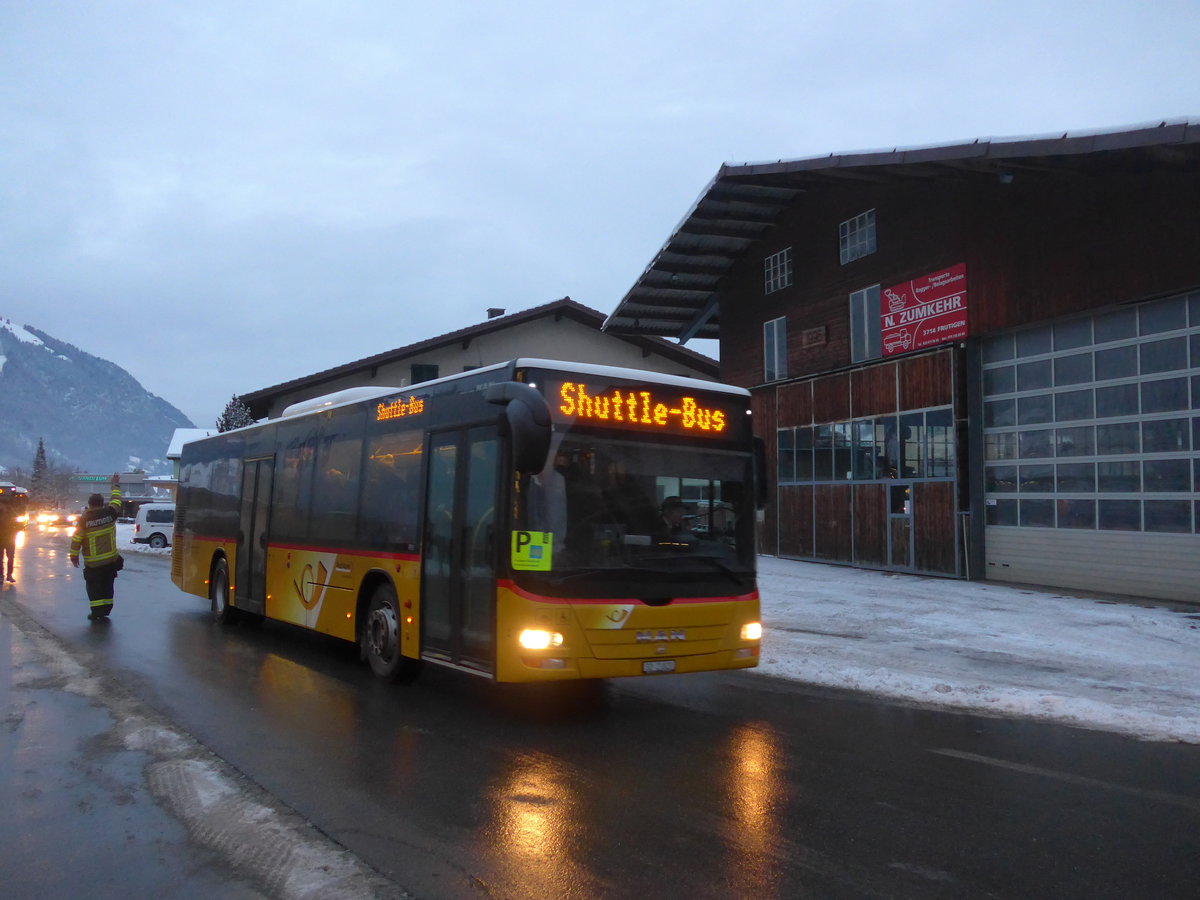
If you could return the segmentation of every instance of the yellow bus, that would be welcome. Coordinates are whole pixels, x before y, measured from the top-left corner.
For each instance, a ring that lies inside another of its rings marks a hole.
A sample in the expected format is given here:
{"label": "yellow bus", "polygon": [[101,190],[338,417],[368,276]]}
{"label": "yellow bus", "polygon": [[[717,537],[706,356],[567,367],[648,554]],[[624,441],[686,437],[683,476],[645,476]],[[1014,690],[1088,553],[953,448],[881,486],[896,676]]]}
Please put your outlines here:
{"label": "yellow bus", "polygon": [[375,674],[388,681],[412,679],[426,661],[506,682],[604,678],[757,666],[761,636],[753,538],[762,464],[752,433],[749,393],[740,388],[636,370],[534,359],[520,359],[404,388],[357,388],[291,406],[280,417],[183,445],[171,577],[181,590],[207,598],[218,622],[244,615],[267,617],[356,643]]}

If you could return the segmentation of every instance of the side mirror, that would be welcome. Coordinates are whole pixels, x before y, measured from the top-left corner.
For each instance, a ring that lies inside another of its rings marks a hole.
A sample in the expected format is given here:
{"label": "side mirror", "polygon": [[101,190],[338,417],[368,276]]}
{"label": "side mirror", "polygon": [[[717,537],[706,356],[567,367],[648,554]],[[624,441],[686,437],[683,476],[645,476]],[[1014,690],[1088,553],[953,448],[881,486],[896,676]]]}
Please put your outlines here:
{"label": "side mirror", "polygon": [[536,473],[544,469],[551,442],[552,428],[549,409],[542,395],[528,385],[517,382],[506,382],[491,385],[483,390],[486,401],[506,407],[504,412],[511,438],[513,465],[517,472],[524,474]]}

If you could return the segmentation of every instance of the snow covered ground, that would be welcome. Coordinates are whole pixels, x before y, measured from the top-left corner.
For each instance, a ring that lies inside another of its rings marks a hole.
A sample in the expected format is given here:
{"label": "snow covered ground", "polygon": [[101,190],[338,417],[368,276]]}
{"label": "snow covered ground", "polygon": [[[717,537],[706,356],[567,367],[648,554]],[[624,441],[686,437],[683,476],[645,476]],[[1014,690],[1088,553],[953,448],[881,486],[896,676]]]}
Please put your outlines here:
{"label": "snow covered ground", "polygon": [[1173,609],[1091,599],[996,584],[903,575],[761,557],[760,588],[765,635],[759,672],[814,684],[860,690],[886,697],[998,715],[1028,716],[1151,739],[1200,743],[1200,607]]}
{"label": "snow covered ground", "polygon": [[119,550],[123,555],[132,552],[143,553],[153,555],[160,555],[169,557],[171,553],[171,547],[155,549],[146,544],[137,544],[132,541],[135,531],[135,526],[130,523],[118,523],[117,528],[117,538]]}
{"label": "snow covered ground", "polygon": [[[995,584],[901,575],[762,557],[759,578],[765,634],[759,673],[812,684],[857,690],[888,698],[999,715],[1025,716],[1152,739],[1200,743],[1200,605],[1192,609],[1105,601]],[[170,555],[170,549],[157,550],[131,543],[132,525],[121,525],[119,535],[122,551]]]}

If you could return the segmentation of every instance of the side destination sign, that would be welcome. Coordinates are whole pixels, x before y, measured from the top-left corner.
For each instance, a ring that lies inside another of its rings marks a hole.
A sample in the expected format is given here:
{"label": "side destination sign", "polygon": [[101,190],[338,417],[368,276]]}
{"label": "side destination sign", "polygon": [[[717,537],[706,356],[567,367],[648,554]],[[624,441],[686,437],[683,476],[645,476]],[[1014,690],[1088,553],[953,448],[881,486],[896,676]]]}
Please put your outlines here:
{"label": "side destination sign", "polygon": [[549,382],[547,392],[553,414],[556,419],[577,424],[620,429],[694,435],[702,437],[728,437],[730,430],[736,423],[735,415],[745,417],[746,405],[742,398],[702,397],[693,396],[688,392],[662,385],[634,386],[630,387],[594,386],[579,381]]}
{"label": "side destination sign", "polygon": [[376,421],[382,421],[418,415],[424,412],[425,406],[425,399],[409,396],[407,400],[399,399],[378,403],[376,409]]}

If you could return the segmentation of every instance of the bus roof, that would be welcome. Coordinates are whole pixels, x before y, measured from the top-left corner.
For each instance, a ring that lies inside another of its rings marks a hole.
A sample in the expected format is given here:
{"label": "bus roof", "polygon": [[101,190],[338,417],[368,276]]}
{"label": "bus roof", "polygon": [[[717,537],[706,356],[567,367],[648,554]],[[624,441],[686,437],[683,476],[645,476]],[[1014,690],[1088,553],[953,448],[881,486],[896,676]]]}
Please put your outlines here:
{"label": "bus roof", "polygon": [[582,374],[636,381],[648,381],[699,390],[732,394],[749,398],[751,394],[747,389],[690,377],[629,368],[595,364],[533,358],[518,358],[511,363],[517,368],[537,368],[566,371]]}
{"label": "bus roof", "polygon": [[[749,398],[751,393],[747,389],[690,377],[624,367],[539,358],[523,357],[406,386],[367,386],[353,387],[291,404],[282,411],[280,418],[296,416],[320,410],[326,410],[378,397],[391,396],[406,392],[416,392],[466,378],[475,378],[490,371],[533,368],[632,381],[648,381],[696,390],[730,394]],[[271,419],[257,424],[267,424]]]}

